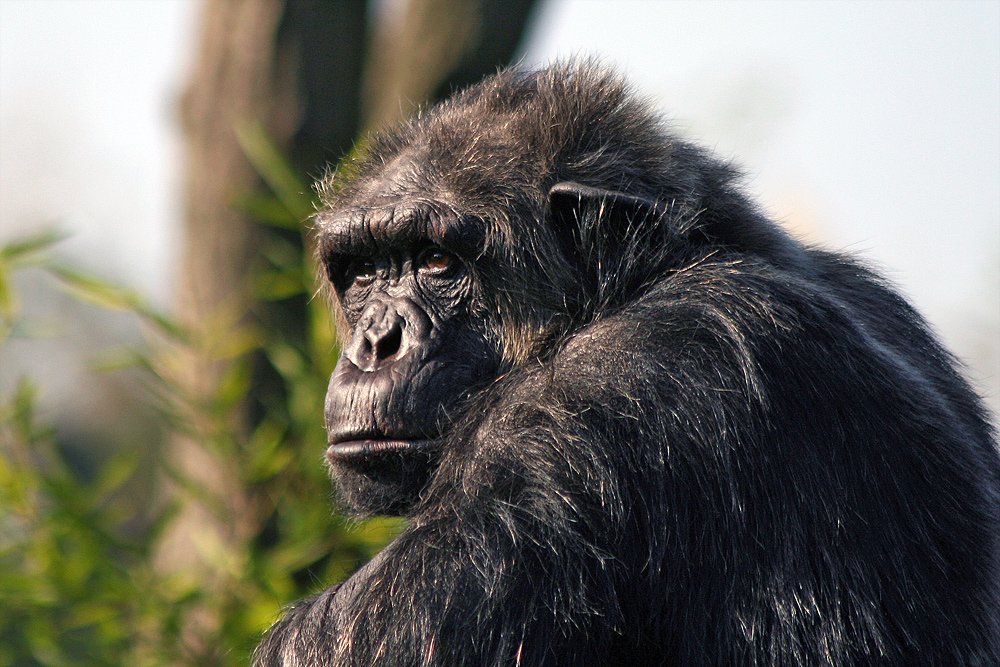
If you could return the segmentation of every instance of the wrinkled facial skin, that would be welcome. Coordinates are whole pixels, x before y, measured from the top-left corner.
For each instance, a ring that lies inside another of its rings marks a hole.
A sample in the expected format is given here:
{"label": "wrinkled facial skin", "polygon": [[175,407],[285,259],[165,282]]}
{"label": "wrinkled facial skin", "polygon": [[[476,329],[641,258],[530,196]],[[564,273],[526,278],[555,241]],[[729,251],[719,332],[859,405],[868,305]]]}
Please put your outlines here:
{"label": "wrinkled facial skin", "polygon": [[356,207],[321,215],[319,223],[321,256],[349,329],[341,357],[330,380],[325,409],[329,443],[326,458],[343,502],[358,516],[405,513],[426,484],[439,459],[442,440],[467,395],[497,375],[498,355],[488,343],[480,325],[468,315],[474,282],[471,265],[453,248],[445,248],[449,223],[428,206],[410,207],[394,202]]}

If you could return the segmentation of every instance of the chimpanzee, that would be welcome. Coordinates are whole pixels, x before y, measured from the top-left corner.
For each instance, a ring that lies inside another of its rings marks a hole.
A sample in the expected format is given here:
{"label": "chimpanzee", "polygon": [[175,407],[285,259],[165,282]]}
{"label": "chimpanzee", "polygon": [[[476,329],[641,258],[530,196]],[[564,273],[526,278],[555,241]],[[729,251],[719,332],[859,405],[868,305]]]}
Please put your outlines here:
{"label": "chimpanzee", "polygon": [[259,665],[525,666],[614,665],[717,666],[1000,665],[1000,460],[984,408],[918,314],[876,274],[851,257],[805,246],[788,236],[741,193],[734,169],[672,135],[620,77],[597,63],[575,61],[536,70],[506,70],[373,141],[362,158],[321,185],[326,204],[316,219],[317,246],[345,343],[327,397],[328,463],[342,499],[355,514],[402,513],[410,521],[399,537],[345,583],[295,605],[272,629],[255,656]]}

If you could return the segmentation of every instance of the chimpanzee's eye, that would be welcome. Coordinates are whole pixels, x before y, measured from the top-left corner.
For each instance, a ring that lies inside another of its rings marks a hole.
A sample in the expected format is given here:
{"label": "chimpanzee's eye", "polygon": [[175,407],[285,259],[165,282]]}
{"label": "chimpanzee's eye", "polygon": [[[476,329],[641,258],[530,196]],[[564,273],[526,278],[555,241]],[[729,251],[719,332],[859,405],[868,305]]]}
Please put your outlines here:
{"label": "chimpanzee's eye", "polygon": [[427,272],[439,274],[447,271],[458,264],[458,260],[451,254],[439,248],[429,248],[421,253],[418,259],[418,269]]}
{"label": "chimpanzee's eye", "polygon": [[356,258],[348,264],[346,273],[347,283],[356,282],[365,283],[369,282],[375,278],[377,270],[376,264],[373,260],[366,258]]}

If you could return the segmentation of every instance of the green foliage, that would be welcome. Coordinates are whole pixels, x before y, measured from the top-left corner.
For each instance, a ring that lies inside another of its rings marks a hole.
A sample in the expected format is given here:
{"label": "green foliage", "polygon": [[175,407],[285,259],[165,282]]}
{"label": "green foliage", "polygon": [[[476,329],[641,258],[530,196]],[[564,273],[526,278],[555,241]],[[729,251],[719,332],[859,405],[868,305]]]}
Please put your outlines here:
{"label": "green foliage", "polygon": [[[336,359],[336,338],[324,303],[314,297],[313,270],[301,222],[314,210],[308,191],[259,129],[248,127],[239,130],[244,149],[273,193],[239,197],[234,203],[267,224],[260,265],[250,273],[256,320],[238,325],[220,323],[217,331],[188,331],[134,293],[50,261],[47,250],[60,238],[49,231],[0,248],[0,344],[21,329],[13,272],[39,266],[57,278],[61,288],[86,302],[135,314],[146,326],[151,344],[142,349],[118,349],[100,359],[100,370],[141,369],[144,387],[164,432],[188,439],[234,477],[241,510],[235,517],[231,497],[225,497],[170,465],[167,459],[142,460],[134,453],[150,451],[138,442],[103,463],[96,476],[82,477],[35,413],[37,387],[25,379],[0,406],[0,666],[246,664],[253,646],[286,604],[342,579],[398,532],[399,522],[383,520],[353,525],[332,514],[327,499],[330,485],[320,461],[327,444],[321,417],[328,376]],[[191,543],[210,566],[203,571],[176,573],[157,564],[157,545],[184,503],[194,500],[225,526],[240,521],[248,538],[234,546]],[[224,374],[212,396],[194,398],[179,381],[185,350],[227,361]],[[218,620],[193,640],[189,628],[203,616]],[[286,314],[294,307],[298,324],[290,328]],[[248,405],[256,406],[248,427],[244,415]]]}
{"label": "green foliage", "polygon": [[60,235],[53,231],[47,230],[35,235],[12,242],[0,248],[0,345],[11,335],[14,325],[18,320],[20,305],[14,290],[12,279],[16,271],[37,266],[40,262],[40,256],[53,244],[60,240]]}
{"label": "green foliage", "polygon": [[133,471],[135,462],[123,457],[112,460],[92,483],[80,482],[54,445],[51,431],[38,426],[34,413],[35,387],[23,380],[0,414],[0,602],[0,665],[113,665],[130,641],[130,628],[144,602],[139,594],[142,569],[129,569],[141,562],[143,545],[123,537],[120,530],[136,513],[117,491]]}

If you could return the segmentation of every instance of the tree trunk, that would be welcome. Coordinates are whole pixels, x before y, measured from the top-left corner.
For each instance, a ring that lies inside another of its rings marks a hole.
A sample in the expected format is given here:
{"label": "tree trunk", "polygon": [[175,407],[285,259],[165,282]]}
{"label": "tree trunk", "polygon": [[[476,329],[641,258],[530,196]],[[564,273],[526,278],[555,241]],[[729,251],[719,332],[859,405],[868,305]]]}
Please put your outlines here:
{"label": "tree trunk", "polygon": [[[307,294],[265,305],[254,303],[247,278],[258,247],[274,230],[264,230],[231,205],[236,197],[260,189],[259,177],[241,149],[234,129],[245,122],[260,122],[275,142],[290,153],[299,168],[316,177],[322,165],[340,159],[362,127],[375,128],[396,122],[426,101],[435,101],[454,72],[463,85],[497,68],[512,57],[534,0],[410,0],[373,35],[373,49],[368,49],[366,0],[204,0],[200,40],[180,112],[185,139],[184,226],[176,305],[177,318],[193,333],[193,344],[174,351],[165,364],[174,370],[182,394],[192,400],[191,432],[171,439],[165,457],[177,476],[164,490],[177,510],[165,528],[155,559],[160,572],[169,576],[179,598],[190,592],[198,595],[182,622],[181,637],[191,666],[229,663],[221,637],[228,607],[241,598],[240,577],[249,571],[255,541],[261,539],[265,518],[240,473],[237,451],[254,417],[255,399],[280,380],[275,373],[254,373],[242,402],[220,409],[222,391],[237,370],[244,371],[239,332],[247,326],[271,326],[287,338],[305,326]],[[282,237],[298,244],[294,231]],[[262,321],[250,320],[251,309]]]}
{"label": "tree trunk", "polygon": [[[232,370],[233,357],[229,349],[233,331],[244,324],[250,297],[247,290],[247,266],[253,256],[255,225],[229,203],[236,195],[256,189],[259,179],[241,149],[233,129],[240,123],[264,120],[275,136],[288,137],[293,108],[288,90],[278,90],[276,36],[284,6],[283,0],[206,0],[203,7],[202,31],[191,80],[180,106],[185,142],[184,227],[176,306],[177,317],[193,334],[193,344],[176,352],[171,364],[177,371],[176,382],[195,405],[193,435],[178,435],[168,444],[167,461],[185,483],[168,485],[178,511],[166,527],[156,555],[157,567],[176,579],[178,591],[199,590],[205,600],[185,619],[181,638],[194,666],[221,662],[216,639],[222,622],[218,612],[235,573],[243,568],[254,529],[249,499],[233,465],[220,452],[216,425],[201,422],[217,400],[221,380]],[[235,418],[229,426],[236,433],[242,426]]]}

